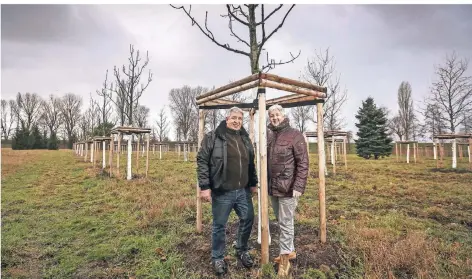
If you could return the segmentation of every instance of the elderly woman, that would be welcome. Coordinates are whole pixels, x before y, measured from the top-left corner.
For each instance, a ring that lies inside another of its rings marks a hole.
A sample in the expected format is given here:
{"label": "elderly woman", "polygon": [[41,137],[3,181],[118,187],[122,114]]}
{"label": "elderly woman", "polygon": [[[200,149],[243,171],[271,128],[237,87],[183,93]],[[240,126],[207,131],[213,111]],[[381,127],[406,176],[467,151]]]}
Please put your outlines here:
{"label": "elderly woman", "polygon": [[267,143],[268,181],[268,189],[273,209],[279,225],[280,231],[279,242],[280,256],[275,259],[279,264],[278,276],[285,276],[289,274],[290,264],[289,260],[296,257],[294,245],[294,217],[299,197],[304,193],[308,175],[309,161],[307,147],[303,134],[296,129],[291,127],[289,123],[289,119],[284,116],[283,108],[279,105],[273,105],[268,110],[268,115],[270,120]]}

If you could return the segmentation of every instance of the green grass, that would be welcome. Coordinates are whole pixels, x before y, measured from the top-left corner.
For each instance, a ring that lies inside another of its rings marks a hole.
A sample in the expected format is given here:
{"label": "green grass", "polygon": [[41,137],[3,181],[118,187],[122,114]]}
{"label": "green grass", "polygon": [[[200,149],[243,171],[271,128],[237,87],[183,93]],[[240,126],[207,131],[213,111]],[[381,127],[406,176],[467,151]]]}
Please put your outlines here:
{"label": "green grass", "polygon": [[[195,234],[195,162],[181,162],[174,153],[166,153],[162,161],[151,153],[148,179],[141,178],[131,181],[108,176],[70,151],[14,151],[2,148],[2,276],[6,278],[200,278],[189,265],[188,258],[179,245],[190,237],[210,244],[210,237]],[[399,163],[393,158],[365,160],[349,154],[347,172],[341,164],[335,177],[330,173],[326,180],[326,197],[328,228],[328,245],[335,245],[341,251],[336,255],[340,264],[326,271],[315,265],[306,268],[304,278],[337,278],[452,278],[467,278],[472,275],[472,172],[465,171],[468,166],[466,159],[458,163],[460,171],[435,171],[436,162],[429,159],[413,164]],[[316,233],[319,227],[317,155],[312,153],[310,164],[311,173],[306,191],[297,208],[296,227],[312,228],[313,235],[305,236],[317,242]],[[203,203],[203,222],[207,227],[211,222],[210,204]],[[187,252],[205,261],[211,256],[207,250]],[[270,265],[260,269],[257,276],[274,277]],[[145,158],[140,156],[139,175],[145,174]],[[120,170],[124,178],[126,156],[122,154]],[[233,212],[230,221],[238,220]],[[209,270],[209,264],[200,268]]]}

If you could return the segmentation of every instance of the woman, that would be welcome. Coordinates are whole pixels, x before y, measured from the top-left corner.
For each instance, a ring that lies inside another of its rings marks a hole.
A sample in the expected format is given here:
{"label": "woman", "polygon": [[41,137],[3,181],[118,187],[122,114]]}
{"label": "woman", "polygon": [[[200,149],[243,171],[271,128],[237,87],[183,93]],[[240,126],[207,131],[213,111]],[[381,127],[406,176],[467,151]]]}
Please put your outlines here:
{"label": "woman", "polygon": [[268,188],[272,206],[278,222],[280,230],[279,243],[280,255],[276,260],[279,264],[278,276],[288,276],[290,265],[289,259],[296,257],[294,245],[294,217],[299,197],[304,193],[308,175],[309,161],[307,147],[303,134],[290,126],[289,119],[284,116],[283,108],[279,105],[273,105],[268,109],[268,113],[270,122],[267,142],[268,182]]}

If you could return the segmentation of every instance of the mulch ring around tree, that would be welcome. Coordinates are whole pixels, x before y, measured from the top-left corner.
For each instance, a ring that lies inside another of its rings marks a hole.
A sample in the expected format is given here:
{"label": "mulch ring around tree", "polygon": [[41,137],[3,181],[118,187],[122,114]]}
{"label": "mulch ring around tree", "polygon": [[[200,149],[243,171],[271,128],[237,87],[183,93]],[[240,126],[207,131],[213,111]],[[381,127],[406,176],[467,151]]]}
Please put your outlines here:
{"label": "mulch ring around tree", "polygon": [[[250,252],[254,260],[254,267],[250,269],[245,268],[237,259],[235,247],[239,221],[226,224],[226,255],[225,259],[228,265],[228,273],[222,277],[217,277],[213,272],[213,268],[211,264],[211,224],[203,224],[202,234],[190,233],[183,238],[186,239],[177,245],[177,250],[183,257],[185,269],[199,278],[263,278],[261,268],[260,244],[257,241],[257,217],[256,217],[249,242]],[[335,243],[327,243],[322,245],[319,241],[317,229],[305,225],[295,224],[295,239],[294,243],[298,258],[291,260],[291,270],[292,278],[299,278],[309,269],[320,269],[327,272],[331,269],[337,269],[342,261],[342,252]],[[273,268],[273,274],[277,274],[278,266],[273,260],[279,255],[279,240],[278,242],[279,231],[278,224],[271,221],[269,227],[271,238],[271,243],[269,247],[269,261]]]}

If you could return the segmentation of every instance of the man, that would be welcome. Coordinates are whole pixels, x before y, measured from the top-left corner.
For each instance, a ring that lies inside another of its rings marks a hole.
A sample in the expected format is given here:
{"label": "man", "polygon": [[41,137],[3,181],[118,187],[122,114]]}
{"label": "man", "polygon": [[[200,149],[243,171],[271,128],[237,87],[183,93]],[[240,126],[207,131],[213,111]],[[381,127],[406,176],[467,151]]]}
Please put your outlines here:
{"label": "man", "polygon": [[254,161],[254,150],[248,134],[242,126],[243,118],[243,110],[233,106],[228,112],[226,121],[222,121],[216,129],[206,134],[202,141],[200,150],[197,155],[197,165],[198,181],[201,192],[201,198],[212,203],[213,226],[212,231],[212,262],[216,275],[224,275],[227,271],[227,265],[224,260],[225,252],[225,229],[227,221],[232,209],[234,209],[240,220],[236,246],[238,258],[246,268],[252,267],[253,261],[248,251],[248,242],[254,219],[254,210],[252,200],[252,193],[257,193],[257,186],[258,181]]}
{"label": "man", "polygon": [[268,182],[268,189],[271,203],[279,225],[280,230],[279,243],[280,255],[275,260],[279,265],[278,275],[283,277],[288,275],[290,264],[289,260],[296,257],[294,245],[294,221],[295,211],[298,204],[299,197],[304,193],[308,175],[309,161],[307,148],[304,136],[301,132],[289,126],[289,119],[284,116],[283,108],[279,105],[273,105],[268,109],[268,113],[270,122],[267,142]]}

